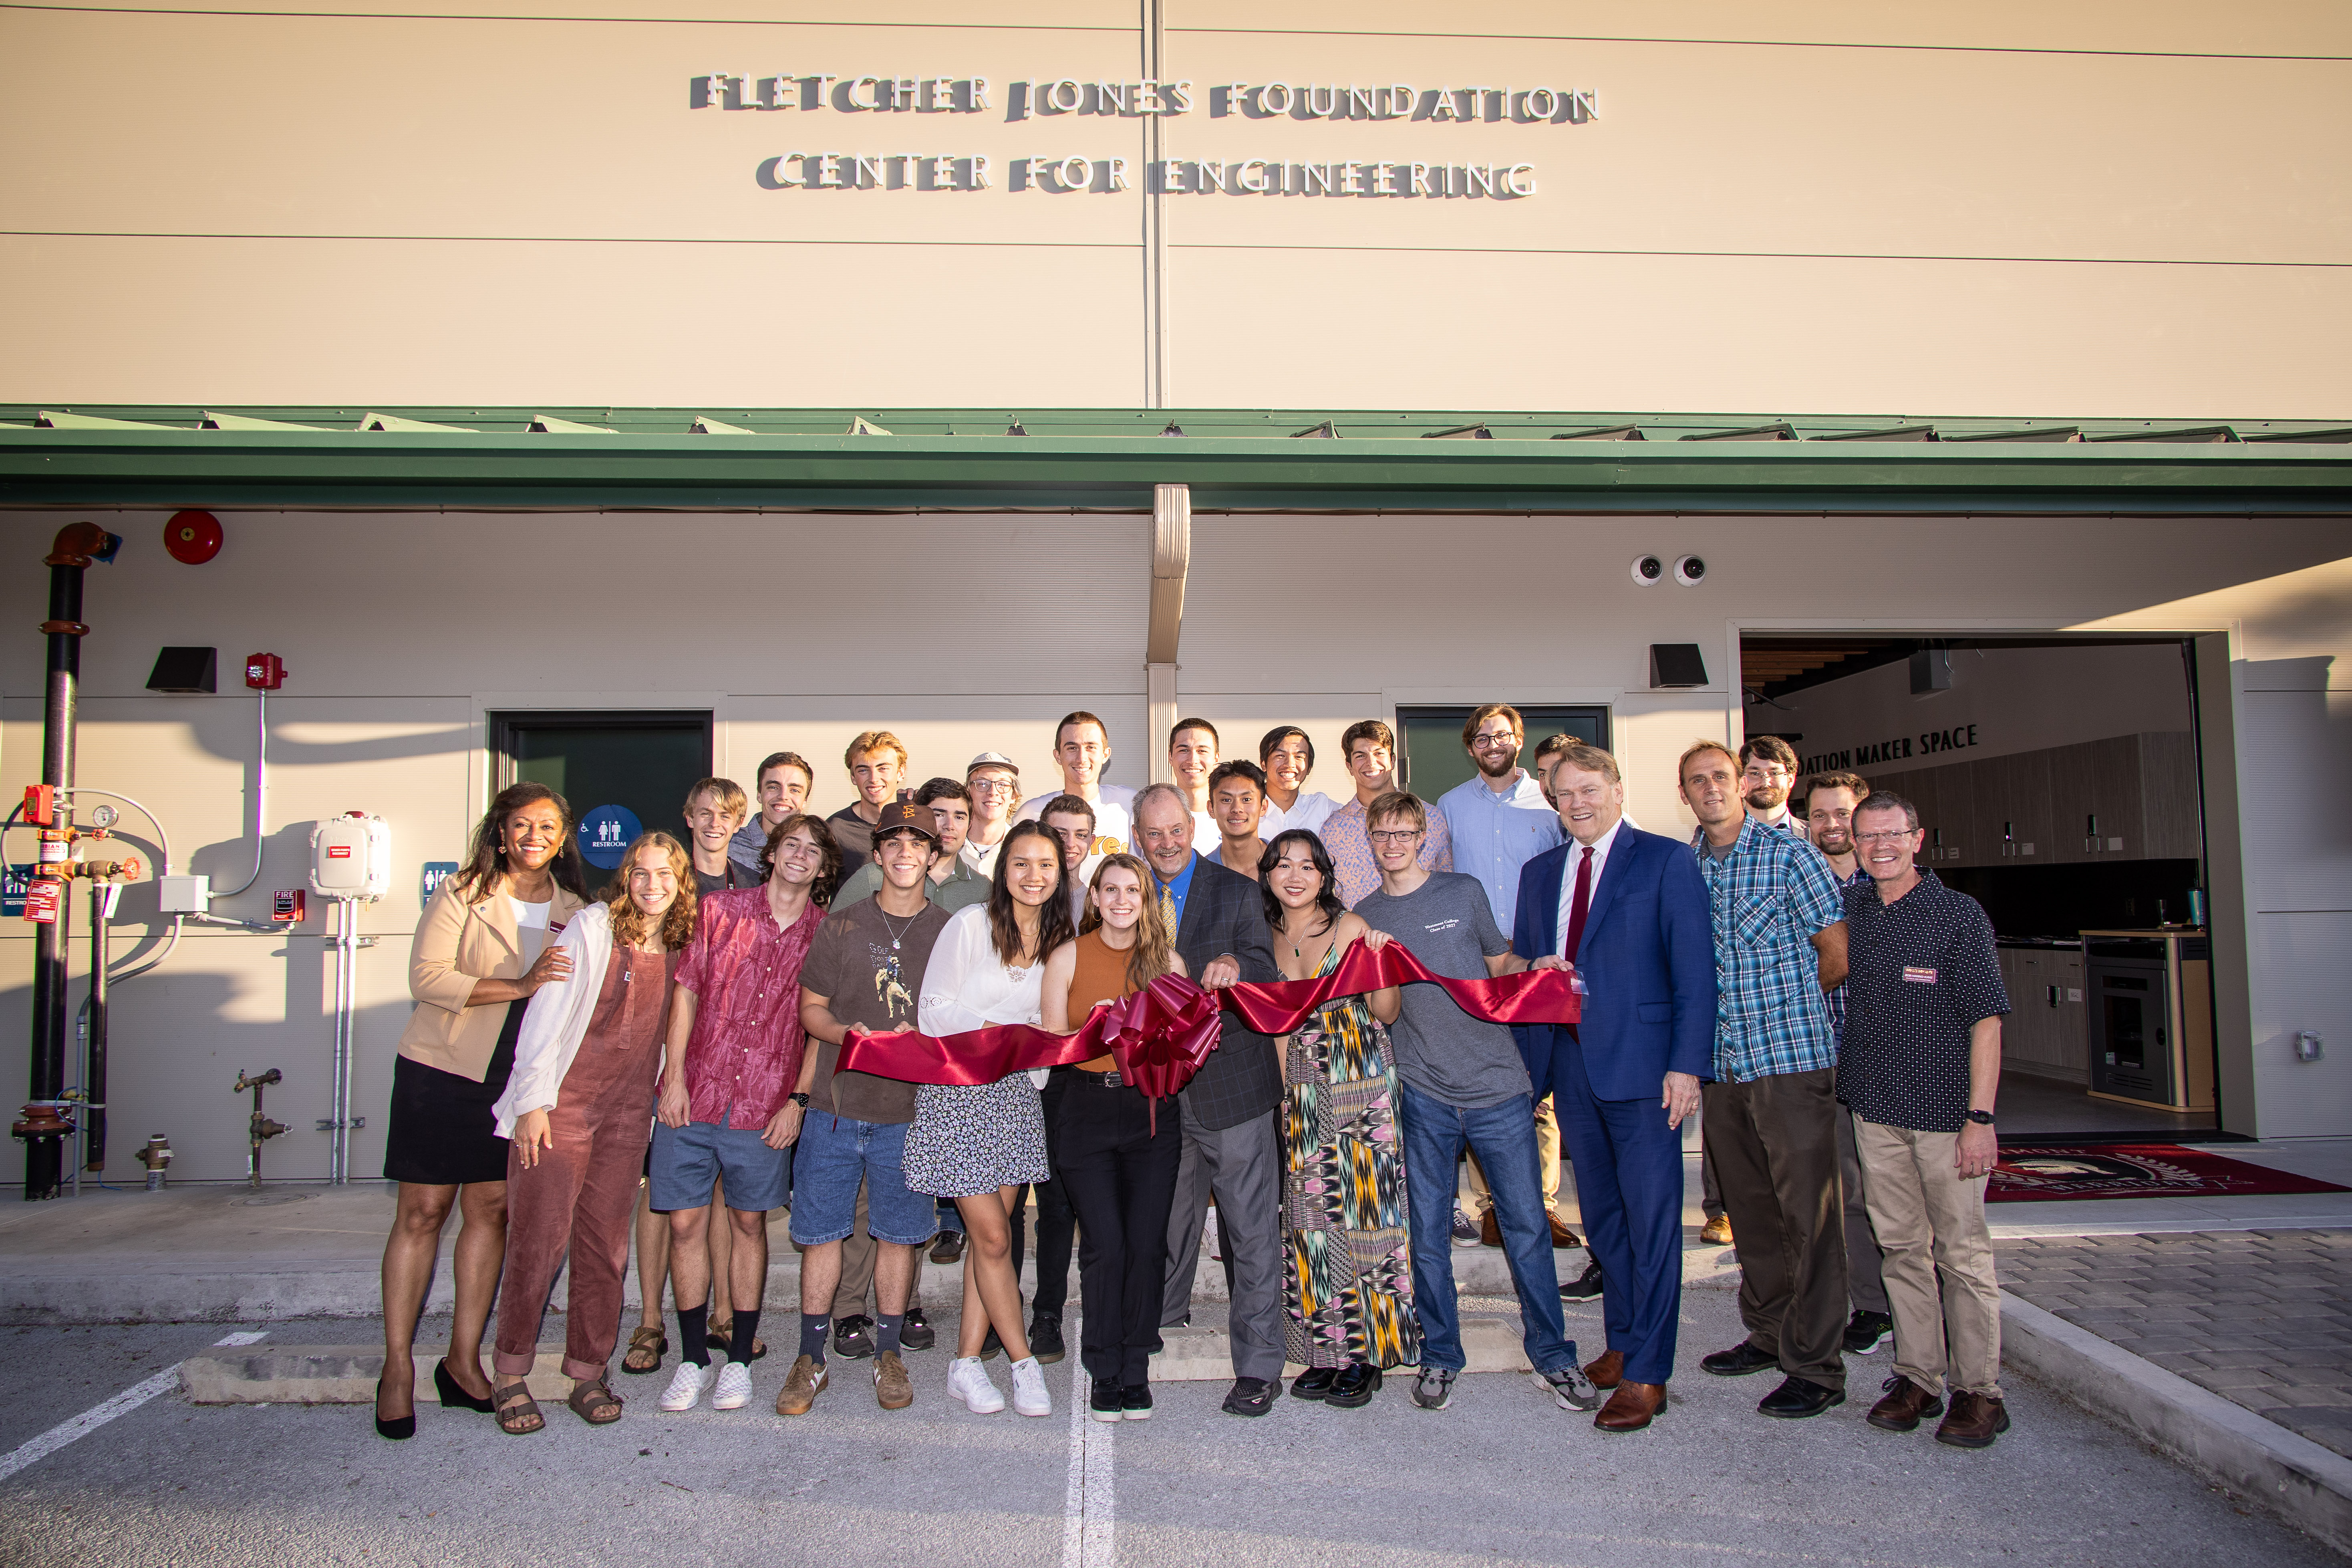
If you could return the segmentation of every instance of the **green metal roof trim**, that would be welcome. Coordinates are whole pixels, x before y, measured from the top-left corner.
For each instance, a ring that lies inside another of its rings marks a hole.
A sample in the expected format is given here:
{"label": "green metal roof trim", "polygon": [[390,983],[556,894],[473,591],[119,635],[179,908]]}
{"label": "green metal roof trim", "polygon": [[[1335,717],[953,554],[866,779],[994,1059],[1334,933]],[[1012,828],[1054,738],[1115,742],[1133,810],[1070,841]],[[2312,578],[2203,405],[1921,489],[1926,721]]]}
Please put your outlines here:
{"label": "green metal roof trim", "polygon": [[414,508],[909,510],[1144,510],[1154,482],[1189,482],[1196,510],[2053,512],[2352,514],[2352,428],[2313,422],[1952,419],[1840,416],[1247,410],[644,409],[0,407],[0,505]]}

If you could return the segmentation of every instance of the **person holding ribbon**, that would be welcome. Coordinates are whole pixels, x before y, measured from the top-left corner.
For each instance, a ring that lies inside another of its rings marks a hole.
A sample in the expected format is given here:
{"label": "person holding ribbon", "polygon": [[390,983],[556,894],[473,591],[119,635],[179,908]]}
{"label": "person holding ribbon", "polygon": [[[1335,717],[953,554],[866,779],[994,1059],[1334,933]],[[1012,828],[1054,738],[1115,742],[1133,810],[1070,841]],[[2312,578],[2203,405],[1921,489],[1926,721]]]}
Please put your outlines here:
{"label": "person holding ribbon", "polygon": [[[1163,1347],[1159,1327],[1168,1229],[1182,1142],[1175,1105],[1164,1122],[1108,1051],[1068,1070],[1055,1130],[1056,1175],[1078,1217],[1084,1315],[1080,1358],[1092,1381],[1090,1414],[1098,1422],[1150,1418],[1149,1356]],[[1041,1001],[1042,1027],[1064,1035],[1076,1029],[1098,1005],[1133,995],[1162,974],[1188,973],[1150,898],[1151,873],[1133,854],[1108,855],[1095,870],[1078,937],[1055,948],[1046,963]]]}
{"label": "person holding ribbon", "polygon": [[[1401,1015],[1402,988],[1392,986],[1337,998],[1284,1040],[1285,1215],[1288,1217],[1283,1307],[1287,1358],[1307,1368],[1291,1384],[1292,1395],[1349,1409],[1370,1403],[1385,1370],[1417,1359],[1420,1336],[1412,1293],[1406,1173],[1399,1142],[1397,1079],[1386,1027]],[[1343,954],[1359,941],[1375,952],[1389,940],[1339,903],[1331,856],[1315,833],[1295,828],[1279,834],[1262,858],[1260,878],[1277,966],[1286,980],[1309,981],[1336,972]]]}
{"label": "person holding ribbon", "polygon": [[[1023,1330],[1018,1280],[1010,1265],[1010,1210],[1021,1185],[1051,1180],[1039,1095],[1032,1075],[1017,1071],[988,1083],[923,1083],[904,1151],[904,1174],[910,1190],[954,1199],[968,1233],[959,1354],[950,1367],[950,1391],[978,1415],[1002,1411],[1006,1402],[987,1373],[981,1353],[992,1325],[1012,1360],[1014,1409],[1024,1415],[1047,1416],[1052,1408],[1043,1373]],[[1045,958],[1073,938],[1060,839],[1033,818],[1016,823],[1002,842],[987,903],[956,911],[937,941],[925,970],[917,1016],[922,1035],[940,1037],[1004,1025],[1038,1025]]]}

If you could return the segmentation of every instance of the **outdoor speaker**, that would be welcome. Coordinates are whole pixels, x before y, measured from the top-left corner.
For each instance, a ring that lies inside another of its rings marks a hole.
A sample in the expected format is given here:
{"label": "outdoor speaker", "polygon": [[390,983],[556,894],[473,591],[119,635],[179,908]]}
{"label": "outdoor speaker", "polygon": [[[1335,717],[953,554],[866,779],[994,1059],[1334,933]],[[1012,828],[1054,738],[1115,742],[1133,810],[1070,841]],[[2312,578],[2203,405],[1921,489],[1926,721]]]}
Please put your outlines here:
{"label": "outdoor speaker", "polygon": [[1652,644],[1650,647],[1650,684],[1653,689],[1685,689],[1703,688],[1709,683],[1700,647],[1695,644]]}
{"label": "outdoor speaker", "polygon": [[163,647],[145,687],[149,689],[176,694],[213,694],[216,692],[216,649],[209,647]]}

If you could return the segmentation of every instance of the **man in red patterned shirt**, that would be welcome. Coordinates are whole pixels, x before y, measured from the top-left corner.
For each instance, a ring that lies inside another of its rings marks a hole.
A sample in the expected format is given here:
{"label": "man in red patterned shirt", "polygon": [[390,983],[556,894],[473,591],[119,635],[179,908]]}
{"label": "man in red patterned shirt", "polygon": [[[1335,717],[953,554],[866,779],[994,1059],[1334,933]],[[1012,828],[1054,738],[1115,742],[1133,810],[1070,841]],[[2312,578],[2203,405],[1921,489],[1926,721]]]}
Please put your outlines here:
{"label": "man in red patterned shirt", "polygon": [[[660,1403],[665,1411],[690,1410],[712,1382],[707,1338],[709,1273],[704,1234],[715,1182],[722,1181],[735,1240],[730,1268],[734,1346],[754,1346],[768,1263],[766,1213],[786,1201],[786,1151],[797,1139],[807,1096],[794,1094],[805,1043],[799,1013],[800,973],[840,876],[840,853],[821,819],[796,813],[772,827],[761,860],[762,886],[712,893],[698,901],[695,934],[677,971],[650,1165],[650,1205],[671,1215],[673,1289],[679,1320],[681,1363]],[[718,1377],[713,1407],[734,1410],[750,1402],[749,1365],[731,1354]]]}

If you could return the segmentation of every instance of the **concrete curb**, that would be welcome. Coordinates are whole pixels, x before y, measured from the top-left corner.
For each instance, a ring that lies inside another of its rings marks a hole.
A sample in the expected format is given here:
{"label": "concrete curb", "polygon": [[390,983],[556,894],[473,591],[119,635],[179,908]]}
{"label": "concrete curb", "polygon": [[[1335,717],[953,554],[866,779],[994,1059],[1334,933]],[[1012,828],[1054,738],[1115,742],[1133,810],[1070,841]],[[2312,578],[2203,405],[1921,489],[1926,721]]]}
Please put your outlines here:
{"label": "concrete curb", "polygon": [[2167,1455],[2315,1536],[2337,1552],[2352,1553],[2352,1461],[2011,1294],[2002,1292],[2003,1362],[2035,1377],[2082,1406],[2138,1436]]}

